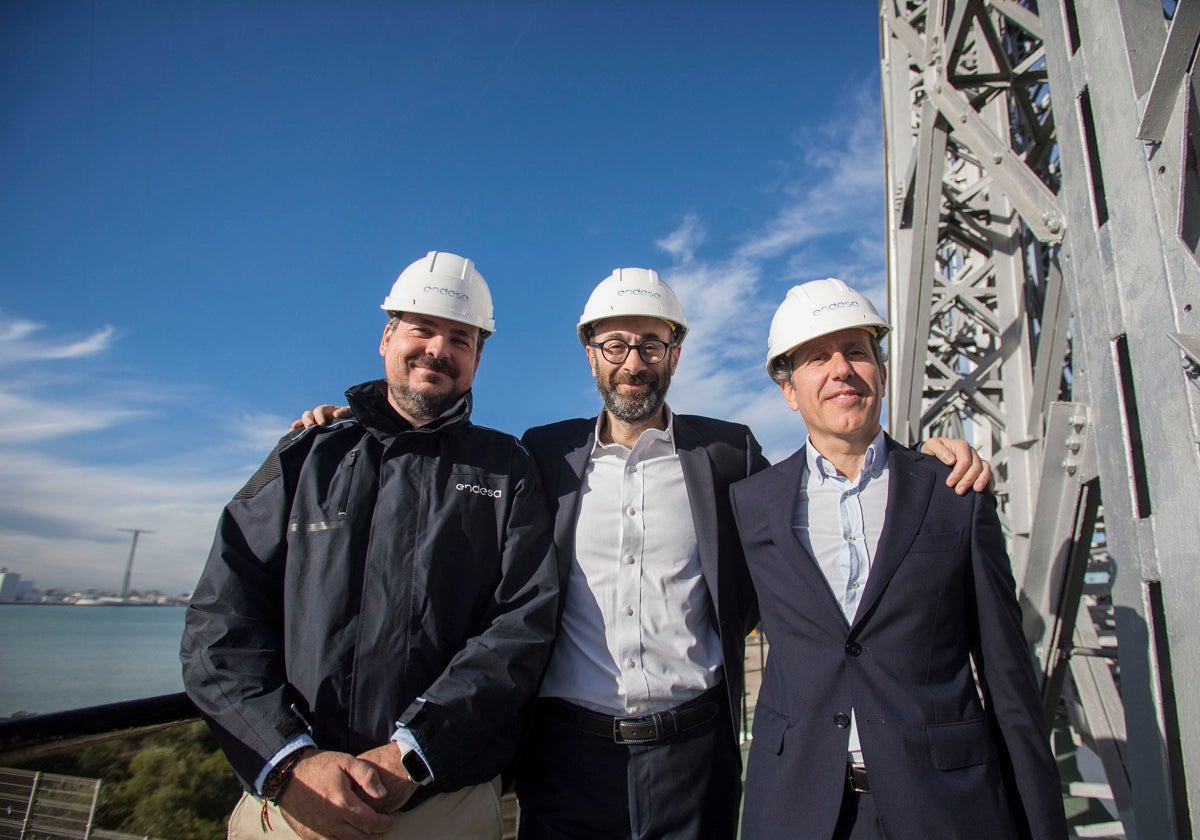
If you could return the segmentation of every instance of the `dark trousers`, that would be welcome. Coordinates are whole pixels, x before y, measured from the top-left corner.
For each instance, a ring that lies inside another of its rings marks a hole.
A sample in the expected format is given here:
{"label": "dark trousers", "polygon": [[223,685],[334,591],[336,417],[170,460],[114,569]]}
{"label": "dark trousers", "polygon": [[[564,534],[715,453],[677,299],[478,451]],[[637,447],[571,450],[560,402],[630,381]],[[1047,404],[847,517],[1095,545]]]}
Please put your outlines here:
{"label": "dark trousers", "polygon": [[532,735],[518,764],[516,784],[521,811],[519,840],[732,840],[736,837],[741,793],[741,755],[733,729],[724,684],[700,698],[720,705],[711,721],[653,745],[627,745],[577,729],[569,724],[537,714],[532,727]]}
{"label": "dark trousers", "polygon": [[886,840],[876,809],[872,794],[855,792],[848,784],[844,789],[842,803],[832,840]]}

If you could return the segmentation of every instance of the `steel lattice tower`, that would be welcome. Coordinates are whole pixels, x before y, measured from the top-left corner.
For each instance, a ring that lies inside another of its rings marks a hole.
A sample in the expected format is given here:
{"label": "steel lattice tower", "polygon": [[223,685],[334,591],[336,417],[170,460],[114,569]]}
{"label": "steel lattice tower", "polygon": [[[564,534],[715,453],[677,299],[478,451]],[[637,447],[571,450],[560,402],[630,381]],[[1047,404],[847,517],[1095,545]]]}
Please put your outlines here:
{"label": "steel lattice tower", "polygon": [[1065,708],[1073,730],[1100,758],[1121,822],[1090,826],[1088,837],[1193,838],[1200,783],[1200,450],[1200,92],[1194,88],[1192,66],[1200,33],[1200,0],[1166,3],[1155,0],[881,0],[881,42],[892,341],[889,414],[892,435],[908,442],[941,433],[969,437],[992,462],[1030,642],[1040,665],[1048,715]]}

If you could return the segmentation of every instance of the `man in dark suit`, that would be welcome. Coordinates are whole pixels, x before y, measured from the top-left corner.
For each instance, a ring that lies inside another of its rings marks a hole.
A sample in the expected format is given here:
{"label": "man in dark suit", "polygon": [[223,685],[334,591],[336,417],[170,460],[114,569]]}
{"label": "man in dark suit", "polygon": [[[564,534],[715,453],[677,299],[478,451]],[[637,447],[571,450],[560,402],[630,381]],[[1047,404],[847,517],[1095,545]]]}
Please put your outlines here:
{"label": "man in dark suit", "polygon": [[1060,787],[994,500],[990,494],[957,495],[944,485],[946,468],[936,460],[903,448],[882,431],[879,421],[886,377],[880,340],[890,327],[866,298],[835,279],[794,286],[775,314],[768,341],[768,370],[808,427],[807,444],[787,460],[734,486],[732,496],[735,517],[762,613],[762,625],[771,646],[758,703],[746,782],[743,838],[892,839],[1054,840],[1067,837]]}
{"label": "man in dark suit", "polygon": [[555,520],[555,540],[564,591],[560,629],[517,769],[522,840],[640,837],[733,838],[736,834],[742,773],[738,740],[744,639],[757,620],[753,591],[740,554],[728,500],[728,486],[768,465],[748,427],[704,417],[673,414],[664,401],[688,325],[674,292],[650,269],[617,269],[593,291],[577,328],[605,406],[598,418],[569,420],[531,429],[522,437],[539,467]]}

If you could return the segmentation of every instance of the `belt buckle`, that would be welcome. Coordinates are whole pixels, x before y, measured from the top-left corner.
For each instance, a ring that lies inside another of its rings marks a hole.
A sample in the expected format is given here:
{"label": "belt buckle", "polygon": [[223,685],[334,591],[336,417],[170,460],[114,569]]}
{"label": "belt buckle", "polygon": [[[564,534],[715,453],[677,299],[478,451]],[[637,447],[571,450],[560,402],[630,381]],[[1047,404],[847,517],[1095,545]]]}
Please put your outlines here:
{"label": "belt buckle", "polygon": [[847,763],[846,779],[851,789],[858,793],[870,793],[870,787],[866,769],[864,765],[859,765],[851,763]]}
{"label": "belt buckle", "polygon": [[643,744],[653,744],[661,740],[661,732],[659,716],[655,715],[650,717],[634,719],[628,718],[614,718],[613,725],[613,741],[619,743],[636,745]]}

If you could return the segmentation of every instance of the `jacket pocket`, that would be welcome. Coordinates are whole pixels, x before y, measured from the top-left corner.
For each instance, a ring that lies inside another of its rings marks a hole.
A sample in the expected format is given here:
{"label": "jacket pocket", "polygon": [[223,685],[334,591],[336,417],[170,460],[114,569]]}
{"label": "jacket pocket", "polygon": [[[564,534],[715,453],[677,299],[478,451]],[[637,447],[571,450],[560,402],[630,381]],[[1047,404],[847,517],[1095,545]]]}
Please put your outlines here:
{"label": "jacket pocket", "polygon": [[922,533],[917,535],[909,546],[908,553],[913,554],[919,553],[928,554],[947,552],[957,552],[961,550],[967,531],[959,530],[950,532],[936,533]]}
{"label": "jacket pocket", "polygon": [[927,725],[926,730],[933,766],[939,770],[953,770],[987,763],[997,759],[998,754],[987,719],[982,718],[947,724]]}
{"label": "jacket pocket", "polygon": [[770,708],[760,703],[755,710],[755,718],[752,730],[753,738],[756,743],[761,743],[763,747],[776,755],[782,754],[785,734],[791,724],[789,719]]}

